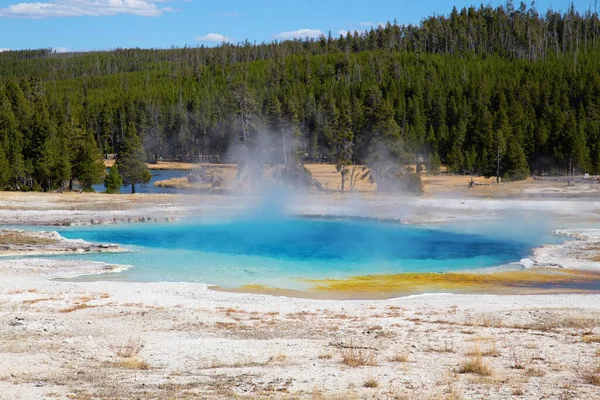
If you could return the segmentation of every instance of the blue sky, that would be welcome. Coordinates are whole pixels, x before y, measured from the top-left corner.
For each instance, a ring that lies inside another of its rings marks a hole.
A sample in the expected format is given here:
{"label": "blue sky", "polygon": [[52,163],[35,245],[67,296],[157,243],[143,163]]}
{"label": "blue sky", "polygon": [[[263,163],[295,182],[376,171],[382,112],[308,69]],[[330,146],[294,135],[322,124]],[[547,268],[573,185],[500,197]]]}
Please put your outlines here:
{"label": "blue sky", "polygon": [[[69,0],[0,0],[0,50],[8,49],[53,48],[59,51],[79,51],[112,49],[118,47],[161,48],[204,45],[216,45],[224,40],[234,42],[246,40],[259,42],[303,36],[315,36],[330,31],[336,36],[341,31],[363,30],[382,22],[395,19],[400,23],[417,23],[424,17],[435,14],[449,14],[454,4],[459,8],[473,4],[478,5],[483,1],[449,0],[301,0]],[[550,7],[560,12],[569,8],[570,0],[537,0],[536,7],[541,14]],[[594,5],[594,0],[573,0],[575,7],[582,12]],[[506,1],[484,1],[494,6]],[[519,5],[521,1],[515,0],[515,7]]]}

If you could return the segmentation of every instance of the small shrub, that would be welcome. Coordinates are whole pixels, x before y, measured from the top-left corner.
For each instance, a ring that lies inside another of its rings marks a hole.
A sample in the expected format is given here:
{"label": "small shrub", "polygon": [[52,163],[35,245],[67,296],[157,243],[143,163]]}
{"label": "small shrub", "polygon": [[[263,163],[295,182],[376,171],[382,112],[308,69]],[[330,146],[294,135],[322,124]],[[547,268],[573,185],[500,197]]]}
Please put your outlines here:
{"label": "small shrub", "polygon": [[371,377],[364,381],[363,386],[363,387],[368,388],[377,388],[379,385],[378,381],[373,377]]}
{"label": "small shrub", "polygon": [[118,366],[125,369],[144,370],[149,370],[150,368],[150,364],[149,364],[145,361],[139,358],[135,357],[131,358],[125,358],[121,360],[118,362]]}
{"label": "small shrub", "polygon": [[474,356],[469,358],[462,362],[459,368],[458,373],[468,373],[475,374],[483,376],[489,376],[492,374],[492,370],[490,366],[486,364],[481,356]]}
{"label": "small shrub", "polygon": [[543,377],[545,374],[545,372],[539,369],[529,367],[531,368],[527,368],[525,372],[525,375],[529,377]]}
{"label": "small shrub", "polygon": [[369,365],[377,365],[376,356],[374,351],[369,349],[361,349],[352,347],[342,351],[342,363],[351,367],[357,367]]}
{"label": "small shrub", "polygon": [[600,367],[598,367],[591,371],[585,374],[584,374],[583,378],[586,383],[596,386],[600,386]]}
{"label": "small shrub", "polygon": [[403,363],[408,362],[409,355],[406,353],[396,352],[395,354],[391,356],[388,360],[391,362],[396,362]]}
{"label": "small shrub", "polygon": [[143,346],[140,341],[136,340],[131,340],[126,344],[115,348],[115,353],[118,357],[125,358],[129,358],[138,356]]}

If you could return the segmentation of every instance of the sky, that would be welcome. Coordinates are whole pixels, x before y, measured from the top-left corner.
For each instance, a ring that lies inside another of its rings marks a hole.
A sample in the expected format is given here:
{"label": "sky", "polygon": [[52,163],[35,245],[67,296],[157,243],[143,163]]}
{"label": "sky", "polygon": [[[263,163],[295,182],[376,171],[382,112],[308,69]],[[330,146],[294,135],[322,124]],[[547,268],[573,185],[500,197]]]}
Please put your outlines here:
{"label": "sky", "polygon": [[[56,52],[106,50],[119,47],[162,48],[205,45],[214,46],[226,41],[234,43],[246,41],[257,42],[290,39],[297,37],[317,37],[330,31],[335,37],[346,31],[363,30],[396,19],[399,24],[416,24],[429,15],[448,15],[454,5],[460,10],[463,6],[486,4],[496,6],[506,1],[428,0],[199,0],[0,0],[0,51],[24,49],[53,48]],[[549,8],[559,12],[569,9],[570,0],[537,0],[534,5],[541,14]],[[594,7],[594,0],[572,0],[576,9],[582,12]],[[520,4],[520,0],[514,0],[515,8]]]}

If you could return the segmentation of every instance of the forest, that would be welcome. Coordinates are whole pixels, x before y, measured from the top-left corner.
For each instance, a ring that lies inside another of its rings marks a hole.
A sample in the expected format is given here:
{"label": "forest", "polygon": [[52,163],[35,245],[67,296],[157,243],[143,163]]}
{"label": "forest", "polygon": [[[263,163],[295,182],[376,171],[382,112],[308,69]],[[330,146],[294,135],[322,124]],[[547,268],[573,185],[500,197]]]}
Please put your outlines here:
{"label": "forest", "polygon": [[401,25],[394,21],[366,31],[311,39],[163,49],[116,49],[112,51],[58,54],[49,49],[0,52],[0,188],[16,190],[56,189],[76,179],[88,187],[104,177],[101,157],[117,153],[123,169],[127,167],[125,154],[150,162],[161,160],[235,162],[246,169],[249,180],[266,164],[289,165],[292,171],[303,162],[328,162],[336,164],[343,180],[352,165],[367,165],[377,187],[391,187],[393,179],[410,180],[408,165],[416,166],[416,172],[437,173],[444,164],[451,173],[492,176],[507,180],[524,179],[531,174],[600,173],[600,25],[597,11],[539,12],[523,3],[517,8],[510,0],[504,5],[452,9],[449,14],[424,18],[419,25]]}

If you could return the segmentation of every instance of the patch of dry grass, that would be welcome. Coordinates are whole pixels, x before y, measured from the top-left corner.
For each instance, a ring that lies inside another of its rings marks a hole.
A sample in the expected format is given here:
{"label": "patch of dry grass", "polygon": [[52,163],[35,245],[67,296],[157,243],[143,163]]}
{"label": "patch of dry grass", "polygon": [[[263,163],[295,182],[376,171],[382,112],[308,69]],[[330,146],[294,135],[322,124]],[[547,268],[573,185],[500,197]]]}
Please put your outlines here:
{"label": "patch of dry grass", "polygon": [[268,361],[269,364],[284,364],[286,363],[288,359],[287,355],[283,354],[277,354],[277,355],[270,357]]}
{"label": "patch of dry grass", "polygon": [[341,353],[342,355],[342,363],[348,366],[352,367],[369,366],[373,366],[377,365],[376,354],[374,350],[370,349],[366,349],[353,347],[348,347],[350,348],[343,349]]}
{"label": "patch of dry grass", "polygon": [[0,244],[9,245],[46,245],[55,244],[59,242],[58,240],[51,238],[46,237],[42,237],[30,232],[10,231],[0,231]]}
{"label": "patch of dry grass", "polygon": [[132,339],[124,345],[113,347],[113,350],[116,356],[123,358],[130,358],[138,356],[140,352],[143,347],[141,341]]}
{"label": "patch of dry grass", "polygon": [[363,387],[368,388],[377,388],[379,385],[379,383],[377,379],[373,377],[368,377],[363,383]]}
{"label": "patch of dry grass", "polygon": [[480,316],[479,321],[477,321],[479,326],[486,327],[502,327],[503,323],[501,318],[498,316],[493,315],[489,314],[485,314],[485,315]]}
{"label": "patch of dry grass", "polygon": [[496,357],[499,357],[501,354],[499,350],[498,350],[494,341],[483,340],[482,342],[483,346],[477,345],[471,350],[466,353],[466,355],[471,356]]}
{"label": "patch of dry grass", "polygon": [[126,344],[118,346],[113,346],[112,350],[116,356],[120,358],[117,362],[113,364],[114,366],[125,369],[140,370],[148,370],[151,368],[150,364],[143,360],[139,355],[143,346],[142,342],[137,339],[131,339]]}
{"label": "patch of dry grass", "polygon": [[596,386],[600,386],[600,367],[595,367],[595,368],[583,374],[583,378],[586,383]]}
{"label": "patch of dry grass", "polygon": [[98,307],[94,305],[90,305],[83,303],[85,304],[77,304],[71,307],[63,309],[61,309],[57,312],[62,313],[70,313],[77,310],[85,309],[89,308],[93,308]]}
{"label": "patch of dry grass", "polygon": [[510,368],[515,369],[525,369],[526,367],[526,363],[523,356],[517,349],[515,346],[511,345],[510,347],[509,345],[509,350]]}
{"label": "patch of dry grass", "polygon": [[409,354],[404,352],[397,352],[390,357],[387,359],[391,362],[395,362],[402,363],[408,362],[409,356]]}
{"label": "patch of dry grass", "polygon": [[560,329],[573,329],[584,330],[588,332],[600,325],[600,318],[596,317],[583,316],[579,315],[564,315],[553,313],[546,315],[543,318],[539,318],[534,321],[523,324],[519,324],[511,326],[513,328],[527,330],[534,330],[544,332],[551,332]]}
{"label": "patch of dry grass", "polygon": [[273,364],[273,357],[272,357],[265,361],[258,361],[251,357],[249,357],[244,359],[235,361],[232,363],[223,362],[216,359],[212,361],[210,365],[203,367],[199,367],[202,369],[208,369],[231,368],[261,367],[266,366]]}
{"label": "patch of dry grass", "polygon": [[22,301],[22,304],[25,305],[32,305],[41,302],[50,301],[54,301],[59,299],[54,297],[50,297],[48,298],[42,298],[27,300]]}
{"label": "patch of dry grass", "polygon": [[141,370],[148,370],[151,368],[150,364],[138,357],[133,357],[131,358],[125,358],[121,360],[116,363],[117,366],[124,369]]}
{"label": "patch of dry grass", "polygon": [[455,351],[453,343],[449,341],[444,341],[444,342],[443,346],[437,346],[426,349],[426,351],[430,352],[439,353],[455,353]]}
{"label": "patch of dry grass", "polygon": [[531,377],[541,377],[545,376],[546,373],[540,369],[531,367],[530,367],[526,369],[525,374],[526,376]]}
{"label": "patch of dry grass", "polygon": [[582,341],[586,343],[600,343],[600,335],[586,334],[585,333],[582,337]]}
{"label": "patch of dry grass", "polygon": [[493,371],[489,365],[483,361],[483,357],[479,354],[470,357],[464,360],[459,366],[458,373],[467,373],[474,374],[482,376],[491,376]]}

